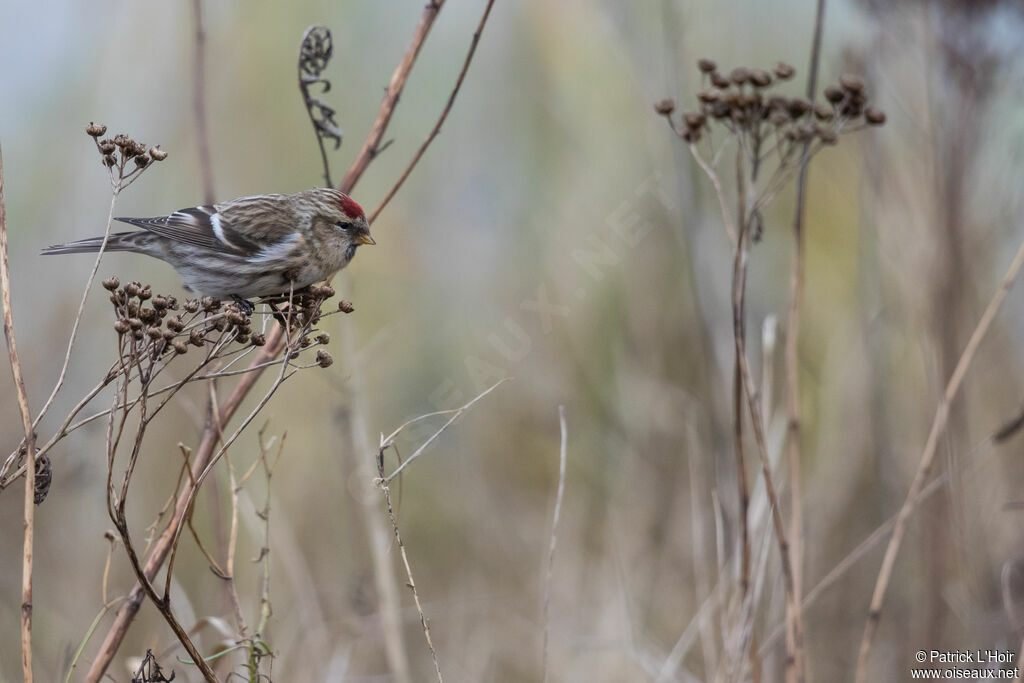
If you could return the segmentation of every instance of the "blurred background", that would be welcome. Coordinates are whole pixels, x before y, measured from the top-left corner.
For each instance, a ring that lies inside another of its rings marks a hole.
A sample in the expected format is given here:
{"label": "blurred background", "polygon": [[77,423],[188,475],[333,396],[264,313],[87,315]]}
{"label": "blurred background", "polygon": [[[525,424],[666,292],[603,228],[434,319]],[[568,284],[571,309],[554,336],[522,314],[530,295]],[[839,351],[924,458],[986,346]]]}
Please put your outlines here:
{"label": "blurred background", "polygon": [[[714,600],[701,637],[672,668],[664,664],[696,617],[734,545],[736,510],[729,404],[732,344],[729,299],[731,252],[709,183],[651,105],[666,96],[691,104],[699,88],[696,58],[711,57],[722,67],[796,65],[792,95],[804,90],[815,2],[498,0],[453,113],[414,174],[372,228],[378,246],[362,249],[338,287],[357,311],[327,319],[336,364],[304,372],[284,385],[254,426],[286,443],[271,486],[272,648],[275,681],[430,681],[433,668],[379,492],[372,489],[376,438],[416,415],[461,405],[502,377],[512,377],[450,427],[402,478],[397,515],[446,681],[540,681],[545,573],[558,470],[558,405],[567,407],[567,477],[549,603],[551,681],[709,681],[723,664]],[[939,396],[977,320],[1023,237],[1020,189],[1024,156],[1022,2],[864,2],[828,0],[820,81],[860,73],[889,123],[849,136],[814,159],[809,181],[806,297],[799,354],[803,397],[807,591],[900,508],[919,459]],[[171,156],[121,195],[114,215],[156,216],[203,201],[192,93],[193,3],[5,2],[0,3],[0,116],[16,329],[34,411],[53,388],[91,258],[39,258],[44,246],[102,233],[110,199],[107,175],[83,129],[90,120],[164,148]],[[953,475],[913,516],[886,603],[869,671],[878,680],[905,679],[917,649],[1018,649],[1024,630],[1023,438],[991,448],[983,440],[1019,411],[1024,391],[1024,304],[1014,290],[976,357],[940,447],[936,471]],[[421,13],[423,0],[257,2],[203,2],[210,140],[215,197],[299,191],[322,183],[319,155],[296,84],[296,52],[305,27],[323,23],[334,32],[335,55],[326,72],[345,144],[330,156],[336,180],[355,156]],[[53,452],[54,485],[37,512],[34,632],[37,680],[60,680],[102,604],[101,584],[108,550],[103,422],[66,438]],[[448,96],[484,4],[481,0],[449,0],[421,54],[387,136],[395,141],[370,167],[352,194],[369,210],[383,197],[436,120]],[[782,338],[763,355],[760,329],[774,315],[784,330],[795,193],[790,185],[767,213],[764,238],[752,254],[749,302],[750,355],[757,377],[772,368],[776,380],[765,388],[771,452],[779,452],[785,428]],[[806,648],[812,680],[850,680],[883,545],[875,545],[808,606]],[[193,385],[150,427],[129,511],[139,539],[173,488],[182,459],[177,444],[196,445],[207,388]],[[0,680],[18,680],[22,488],[18,484],[0,494]],[[65,388],[39,431],[43,440],[114,360],[116,338],[105,292],[94,288]],[[232,614],[223,585],[188,537],[175,566],[174,606],[185,624]],[[249,620],[258,613],[263,482],[255,476],[242,495],[237,584]],[[156,610],[146,603],[109,672],[116,681],[130,680],[131,659],[175,642]],[[227,474],[221,470],[198,500],[195,526],[209,548],[222,549],[230,516]],[[99,271],[182,295],[171,267],[138,255],[110,254]],[[381,575],[397,581],[406,675],[386,658]],[[783,617],[778,553],[769,542],[764,603],[756,624],[762,644]],[[0,433],[5,457],[22,436],[10,375],[0,371]],[[108,579],[110,596],[128,592],[134,579],[119,548]],[[231,449],[236,467],[245,470],[259,452],[254,427]],[[784,650],[780,639],[765,645],[765,680],[781,680]],[[182,680],[199,680],[178,650],[160,660]],[[106,616],[70,679],[80,678],[110,624]],[[427,426],[404,433],[398,445],[406,456],[432,432]],[[208,626],[196,637],[204,651],[214,651],[225,635]],[[342,353],[349,332],[357,352]]]}

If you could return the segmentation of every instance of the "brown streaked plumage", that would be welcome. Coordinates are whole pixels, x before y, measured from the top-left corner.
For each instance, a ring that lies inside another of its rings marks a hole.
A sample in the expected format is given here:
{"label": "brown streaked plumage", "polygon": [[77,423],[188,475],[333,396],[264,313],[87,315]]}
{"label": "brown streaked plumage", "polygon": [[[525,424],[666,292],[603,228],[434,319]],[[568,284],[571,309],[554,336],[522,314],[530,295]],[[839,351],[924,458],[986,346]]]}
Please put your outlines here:
{"label": "brown streaked plumage", "polygon": [[[115,233],[109,236],[104,250],[142,253],[169,262],[182,277],[187,288],[197,293],[217,297],[249,297],[273,295],[307,286],[325,279],[346,266],[361,244],[374,244],[364,212],[354,200],[333,188],[320,188],[289,195],[255,195],[217,204],[179,210],[167,216],[151,218],[116,218],[143,230]],[[96,237],[44,248],[43,255],[99,251],[104,238]]]}

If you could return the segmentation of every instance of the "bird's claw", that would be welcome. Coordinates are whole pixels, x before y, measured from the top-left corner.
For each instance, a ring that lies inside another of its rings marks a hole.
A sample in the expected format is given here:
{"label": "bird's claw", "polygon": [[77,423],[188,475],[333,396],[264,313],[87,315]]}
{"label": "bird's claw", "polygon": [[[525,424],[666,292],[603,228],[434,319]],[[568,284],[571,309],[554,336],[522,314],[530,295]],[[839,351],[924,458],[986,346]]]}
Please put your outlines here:
{"label": "bird's claw", "polygon": [[235,294],[231,294],[231,298],[239,307],[246,316],[251,316],[256,308],[253,303]]}

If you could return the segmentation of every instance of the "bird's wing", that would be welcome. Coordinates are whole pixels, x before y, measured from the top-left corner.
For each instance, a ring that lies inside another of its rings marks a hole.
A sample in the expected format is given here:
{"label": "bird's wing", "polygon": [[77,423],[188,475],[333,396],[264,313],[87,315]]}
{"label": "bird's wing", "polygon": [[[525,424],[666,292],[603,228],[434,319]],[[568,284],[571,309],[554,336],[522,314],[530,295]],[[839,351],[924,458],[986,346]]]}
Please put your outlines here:
{"label": "bird's wing", "polygon": [[168,239],[219,252],[247,258],[256,257],[288,242],[294,229],[285,196],[266,195],[255,197],[247,197],[212,206],[208,205],[179,210],[168,216],[152,218],[117,218],[117,220],[131,224]]}

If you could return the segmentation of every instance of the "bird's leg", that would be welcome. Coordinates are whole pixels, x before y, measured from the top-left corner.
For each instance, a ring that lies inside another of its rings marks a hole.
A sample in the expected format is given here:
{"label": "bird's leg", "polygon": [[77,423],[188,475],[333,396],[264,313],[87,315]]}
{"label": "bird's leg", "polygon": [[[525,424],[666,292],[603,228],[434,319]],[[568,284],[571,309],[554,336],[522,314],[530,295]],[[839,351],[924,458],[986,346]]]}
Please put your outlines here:
{"label": "bird's leg", "polygon": [[231,298],[239,307],[246,316],[251,316],[254,311],[255,307],[253,303],[243,298],[236,294],[232,294]]}

